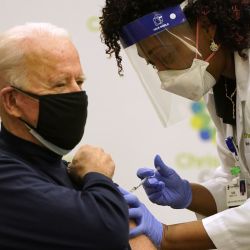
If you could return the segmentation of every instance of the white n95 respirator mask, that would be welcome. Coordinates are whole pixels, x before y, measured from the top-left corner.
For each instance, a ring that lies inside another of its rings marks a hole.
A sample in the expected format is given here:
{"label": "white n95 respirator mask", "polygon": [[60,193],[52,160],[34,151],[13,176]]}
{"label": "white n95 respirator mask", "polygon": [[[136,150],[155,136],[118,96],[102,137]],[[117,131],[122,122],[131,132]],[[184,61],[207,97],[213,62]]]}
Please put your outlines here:
{"label": "white n95 respirator mask", "polygon": [[182,70],[170,70],[158,71],[158,75],[161,81],[161,88],[165,90],[175,94],[189,99],[194,101],[198,101],[215,85],[216,81],[214,77],[206,70],[209,65],[209,63],[205,61],[198,59],[194,59],[192,64],[190,68]]}

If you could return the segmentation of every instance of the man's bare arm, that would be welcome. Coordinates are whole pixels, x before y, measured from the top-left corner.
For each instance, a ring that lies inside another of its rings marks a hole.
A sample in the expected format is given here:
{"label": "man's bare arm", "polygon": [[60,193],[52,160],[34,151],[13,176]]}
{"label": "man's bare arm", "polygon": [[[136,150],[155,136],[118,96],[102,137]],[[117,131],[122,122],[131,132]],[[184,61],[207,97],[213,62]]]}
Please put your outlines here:
{"label": "man's bare arm", "polygon": [[[136,237],[132,239],[131,238],[129,242],[132,250],[155,250],[157,249],[149,238],[145,235],[140,235]],[[132,221],[130,221],[130,228],[132,228],[136,226],[134,222]]]}

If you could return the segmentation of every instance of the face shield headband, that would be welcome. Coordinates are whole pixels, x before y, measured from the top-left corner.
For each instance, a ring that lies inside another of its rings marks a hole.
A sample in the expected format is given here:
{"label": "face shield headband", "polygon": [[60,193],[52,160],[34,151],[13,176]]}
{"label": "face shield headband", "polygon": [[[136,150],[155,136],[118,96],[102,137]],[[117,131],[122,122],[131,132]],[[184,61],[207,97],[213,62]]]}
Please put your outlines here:
{"label": "face shield headband", "polygon": [[164,10],[152,12],[127,24],[127,25],[123,26],[119,34],[121,43],[124,49],[141,41],[149,37],[165,30],[170,29],[179,25],[187,21],[182,9],[186,6],[186,1],[179,5],[164,9]]}

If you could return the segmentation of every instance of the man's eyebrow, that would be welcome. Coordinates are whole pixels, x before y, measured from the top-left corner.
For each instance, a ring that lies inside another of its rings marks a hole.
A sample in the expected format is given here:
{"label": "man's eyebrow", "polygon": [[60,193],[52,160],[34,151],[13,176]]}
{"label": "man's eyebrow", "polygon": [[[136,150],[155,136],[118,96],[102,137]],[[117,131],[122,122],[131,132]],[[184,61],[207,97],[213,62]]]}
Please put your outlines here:
{"label": "man's eyebrow", "polygon": [[86,81],[86,76],[85,75],[81,75],[76,78],[79,79],[83,81]]}
{"label": "man's eyebrow", "polygon": [[82,82],[83,84],[86,80],[86,76],[85,75],[81,75],[75,78],[77,79],[74,80]]}

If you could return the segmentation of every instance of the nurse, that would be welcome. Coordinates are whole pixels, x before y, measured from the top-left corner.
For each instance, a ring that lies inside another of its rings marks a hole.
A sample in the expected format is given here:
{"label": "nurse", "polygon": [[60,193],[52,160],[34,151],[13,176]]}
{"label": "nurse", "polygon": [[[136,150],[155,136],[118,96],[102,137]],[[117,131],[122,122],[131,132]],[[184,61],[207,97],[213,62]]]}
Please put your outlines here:
{"label": "nurse", "polygon": [[[131,237],[141,234],[146,234],[159,249],[209,249],[213,248],[229,250],[239,249],[244,250],[250,249],[250,114],[250,5],[250,0],[218,0],[214,1],[194,0],[187,1],[163,0],[107,0],[101,16],[101,22],[102,38],[107,47],[106,53],[116,57],[119,75],[123,73],[122,59],[119,53],[122,46],[127,53],[148,92],[161,119],[166,126],[171,117],[171,106],[175,101],[176,95],[193,101],[197,101],[204,97],[209,112],[217,129],[217,147],[221,165],[215,172],[213,178],[204,183],[194,184],[183,179],[171,168],[166,165],[159,156],[155,156],[155,166],[157,170],[154,176],[154,169],[143,168],[138,170],[137,174],[139,178],[149,177],[143,185],[150,200],[158,205],[169,206],[175,209],[187,208],[195,212],[200,220],[176,225],[162,225],[135,196],[130,193],[123,191],[126,200],[130,207],[130,218],[135,219],[138,226],[130,231]],[[167,103],[163,108],[164,101],[157,97],[159,88],[169,93]]]}

